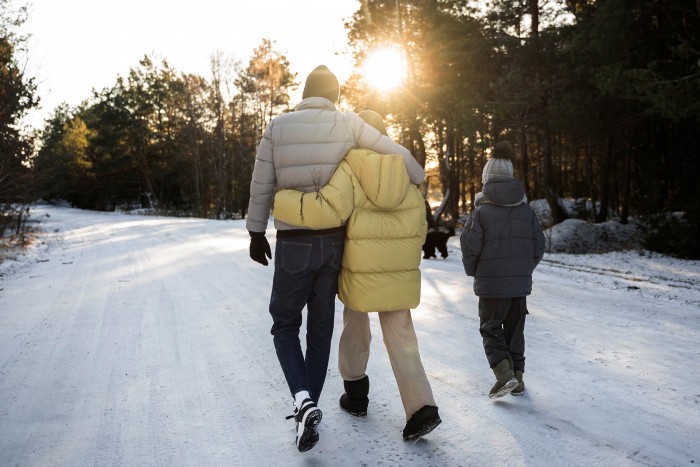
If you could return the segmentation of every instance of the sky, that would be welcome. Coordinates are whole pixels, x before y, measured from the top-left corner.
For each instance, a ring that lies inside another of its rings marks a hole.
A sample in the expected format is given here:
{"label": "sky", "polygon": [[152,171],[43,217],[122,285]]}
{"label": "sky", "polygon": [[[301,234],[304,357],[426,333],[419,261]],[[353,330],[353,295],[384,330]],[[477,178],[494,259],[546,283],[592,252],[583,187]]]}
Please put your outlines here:
{"label": "sky", "polygon": [[350,73],[352,64],[347,49],[347,37],[343,24],[360,6],[359,0],[228,0],[200,0],[193,2],[166,0],[122,0],[118,2],[99,0],[29,0],[29,17],[24,29],[30,34],[27,71],[36,78],[42,107],[28,116],[28,123],[39,126],[62,101],[74,106],[90,96],[93,88],[99,90],[113,85],[118,75],[124,76],[146,54],[165,59],[179,72],[194,73],[209,77],[209,59],[215,53],[220,50],[227,57],[246,63],[254,49],[266,38],[275,41],[277,50],[287,56],[299,82],[317,65],[325,64],[343,81]]}
{"label": "sky", "polygon": [[[487,363],[479,333],[478,303],[462,265],[457,235],[448,240],[449,257],[421,261],[421,304],[411,312],[422,359],[443,422],[432,433],[414,442],[403,442],[401,432],[406,420],[376,314],[369,317],[373,337],[367,372],[370,380],[369,405],[366,417],[352,417],[337,406],[344,385],[338,372],[337,345],[342,325],[342,303],[336,302],[335,327],[327,379],[318,404],[323,412],[318,445],[304,454],[295,448],[291,397],[275,353],[268,310],[273,270],[252,261],[248,256],[249,237],[244,220],[226,221],[87,211],[38,204],[32,208],[31,224],[44,232],[25,253],[0,265],[0,465],[71,467],[76,466],[355,466],[450,467],[692,466],[699,464],[700,389],[700,261],[680,260],[645,251],[611,252],[603,255],[546,253],[533,275],[533,293],[527,298],[525,395],[491,400],[487,396],[495,378]],[[274,253],[277,245],[271,224],[267,235]]]}

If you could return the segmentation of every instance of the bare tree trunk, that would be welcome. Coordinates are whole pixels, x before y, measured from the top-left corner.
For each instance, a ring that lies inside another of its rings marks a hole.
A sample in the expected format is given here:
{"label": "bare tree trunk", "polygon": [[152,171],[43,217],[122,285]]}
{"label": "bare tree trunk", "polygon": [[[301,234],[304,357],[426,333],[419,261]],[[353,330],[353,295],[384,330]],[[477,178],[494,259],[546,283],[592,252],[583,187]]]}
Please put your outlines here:
{"label": "bare tree trunk", "polygon": [[591,217],[594,221],[596,217],[596,207],[597,199],[595,189],[593,167],[593,161],[590,149],[590,140],[587,140],[585,148],[586,162],[586,168],[590,199],[591,197]]}
{"label": "bare tree trunk", "polygon": [[522,181],[525,187],[526,193],[530,193],[529,178],[528,173],[529,161],[527,144],[527,140],[524,121],[520,128],[520,169]]}
{"label": "bare tree trunk", "polygon": [[568,215],[561,204],[554,182],[552,170],[552,138],[548,130],[546,130],[544,145],[543,184],[545,188],[545,197],[551,210],[552,225],[555,225],[567,219]]}
{"label": "bare tree trunk", "polygon": [[622,192],[622,204],[620,216],[620,224],[628,224],[631,184],[632,151],[630,140],[630,135],[628,134],[625,154],[624,167],[624,178]]}
{"label": "bare tree trunk", "polygon": [[450,184],[454,193],[450,205],[451,224],[455,222],[459,215],[460,186],[459,181],[459,174],[461,166],[460,162],[462,151],[462,145],[458,138],[455,137],[455,150],[452,156],[452,161],[450,175]]}
{"label": "bare tree trunk", "polygon": [[[453,195],[452,190],[452,173],[454,169],[451,160],[451,155],[454,151],[454,134],[453,134],[451,122],[447,122],[445,128],[445,139],[446,151],[440,161],[440,173],[443,191],[443,198],[440,205],[434,214],[434,218],[437,224],[446,208],[449,210],[450,197]],[[440,144],[440,148],[442,148],[443,144]]]}
{"label": "bare tree trunk", "polygon": [[609,184],[612,156],[612,150],[613,140],[612,135],[608,135],[608,139],[607,152],[605,156],[604,163],[601,169],[600,195],[600,208],[596,217],[596,222],[606,222],[609,208]]}
{"label": "bare tree trunk", "polygon": [[477,178],[477,174],[475,170],[477,153],[475,149],[471,147],[468,152],[467,177],[469,189],[469,196],[470,200],[469,204],[469,208],[467,212],[473,211],[476,194],[476,185],[475,181]]}
{"label": "bare tree trunk", "polygon": [[469,157],[470,149],[469,147],[462,147],[462,155],[459,160],[460,162],[460,169],[458,173],[459,200],[458,207],[458,211],[460,203],[462,210],[466,211],[467,207],[466,194],[468,174],[467,170]]}
{"label": "bare tree trunk", "polygon": [[538,0],[529,0],[529,7],[531,18],[531,36],[535,38],[539,36],[539,4]]}
{"label": "bare tree trunk", "polygon": [[412,111],[410,116],[409,114],[410,122],[410,133],[412,144],[413,149],[412,153],[418,162],[421,166],[421,167],[425,167],[426,160],[427,156],[425,143],[421,134],[418,124],[418,120]]}

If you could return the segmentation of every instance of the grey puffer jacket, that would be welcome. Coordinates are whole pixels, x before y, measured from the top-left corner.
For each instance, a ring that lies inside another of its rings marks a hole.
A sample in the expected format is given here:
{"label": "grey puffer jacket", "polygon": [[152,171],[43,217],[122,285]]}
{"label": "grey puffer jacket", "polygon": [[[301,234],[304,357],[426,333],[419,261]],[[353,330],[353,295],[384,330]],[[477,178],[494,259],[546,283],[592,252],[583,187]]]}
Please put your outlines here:
{"label": "grey puffer jacket", "polygon": [[[321,97],[311,97],[301,101],[295,111],[274,118],[266,128],[258,148],[250,188],[250,196],[246,226],[250,232],[265,232],[276,191],[282,189],[292,189],[306,192],[317,191],[328,183],[331,176],[350,150],[356,148],[369,149],[378,153],[402,155],[412,184],[418,184],[424,180],[424,171],[408,150],[363,121],[357,114],[337,111],[333,102]],[[300,229],[275,219],[275,228],[279,230]]]}
{"label": "grey puffer jacket", "polygon": [[460,238],[463,264],[466,274],[474,277],[473,289],[477,296],[487,298],[523,297],[529,295],[532,289],[532,273],[544,254],[545,240],[540,224],[534,212],[524,200],[524,186],[520,181],[509,177],[497,177],[484,184],[483,191],[477,197],[476,208],[468,218]]}

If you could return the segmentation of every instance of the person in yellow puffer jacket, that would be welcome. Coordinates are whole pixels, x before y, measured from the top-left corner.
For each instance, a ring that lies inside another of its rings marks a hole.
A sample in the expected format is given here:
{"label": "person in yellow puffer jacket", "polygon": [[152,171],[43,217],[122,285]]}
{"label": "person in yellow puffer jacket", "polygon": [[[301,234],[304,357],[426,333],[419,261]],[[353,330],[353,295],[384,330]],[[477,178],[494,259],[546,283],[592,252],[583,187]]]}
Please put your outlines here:
{"label": "person in yellow puffer jacket", "polygon": [[[331,228],[347,223],[347,231],[339,283],[339,297],[345,306],[343,318],[344,325],[339,344],[339,370],[344,382],[345,393],[340,398],[340,407],[354,416],[367,415],[369,379],[366,373],[371,339],[368,312],[378,312],[384,340],[400,393],[407,420],[403,433],[404,440],[416,439],[427,434],[441,423],[430,385],[422,364],[410,311],[420,303],[421,276],[419,268],[421,253],[427,230],[424,199],[417,186],[411,183],[401,155],[378,154],[370,150],[354,149],[349,152],[326,185],[317,192],[304,193],[296,190],[282,190],[275,194],[273,217],[289,224],[316,229]],[[386,131],[382,117],[371,111],[364,111],[358,115],[385,135]]]}

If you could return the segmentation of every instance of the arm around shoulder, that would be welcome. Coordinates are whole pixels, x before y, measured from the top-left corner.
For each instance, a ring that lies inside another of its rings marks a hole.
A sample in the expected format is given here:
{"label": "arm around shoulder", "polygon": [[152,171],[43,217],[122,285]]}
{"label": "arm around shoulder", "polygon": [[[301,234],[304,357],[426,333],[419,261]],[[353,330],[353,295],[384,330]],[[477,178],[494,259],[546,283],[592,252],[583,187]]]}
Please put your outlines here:
{"label": "arm around shoulder", "polygon": [[388,136],[383,136],[379,143],[383,148],[375,151],[385,154],[398,154],[402,156],[404,160],[404,164],[411,182],[417,185],[423,182],[425,178],[425,172],[423,168],[416,160],[408,149],[390,139]]}
{"label": "arm around shoulder", "polygon": [[398,154],[403,156],[406,169],[412,183],[419,184],[425,179],[425,173],[423,167],[417,162],[409,150],[394,141],[389,137],[380,133],[377,129],[365,123],[357,116],[354,125],[356,125],[355,130],[357,137],[356,143],[360,148],[369,149],[381,154]]}
{"label": "arm around shoulder", "polygon": [[342,162],[336,170],[328,184],[316,192],[305,193],[294,190],[281,190],[275,195],[273,217],[291,225],[316,229],[323,229],[337,227],[343,224],[349,217],[353,210],[354,192],[352,179],[353,175],[347,163]]}

